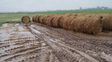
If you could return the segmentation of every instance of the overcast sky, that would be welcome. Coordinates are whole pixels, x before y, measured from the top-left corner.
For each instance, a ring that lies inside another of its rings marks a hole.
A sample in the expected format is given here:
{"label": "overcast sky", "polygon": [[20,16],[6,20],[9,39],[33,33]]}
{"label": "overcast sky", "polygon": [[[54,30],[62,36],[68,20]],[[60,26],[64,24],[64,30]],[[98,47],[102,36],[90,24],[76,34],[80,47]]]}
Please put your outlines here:
{"label": "overcast sky", "polygon": [[40,11],[55,10],[62,10],[67,9],[65,10],[74,9],[79,9],[80,7],[84,8],[88,8],[100,6],[111,7],[112,9],[112,0],[0,0],[0,12],[11,12],[26,11]]}

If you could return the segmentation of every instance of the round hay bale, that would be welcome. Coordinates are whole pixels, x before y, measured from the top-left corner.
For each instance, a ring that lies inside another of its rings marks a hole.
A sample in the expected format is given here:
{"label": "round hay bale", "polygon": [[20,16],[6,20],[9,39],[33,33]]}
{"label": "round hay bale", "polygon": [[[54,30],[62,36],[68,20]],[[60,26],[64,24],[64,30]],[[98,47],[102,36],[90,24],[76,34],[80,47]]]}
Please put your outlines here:
{"label": "round hay bale", "polygon": [[45,22],[46,20],[46,25],[50,25],[50,21],[49,20],[50,16],[47,16]]}
{"label": "round hay bale", "polygon": [[43,24],[43,22],[44,16],[40,16],[39,21],[39,22]]}
{"label": "round hay bale", "polygon": [[77,16],[71,16],[69,21],[70,21],[68,24],[68,28],[69,30],[73,30],[74,27],[72,23],[75,18],[77,18]]}
{"label": "round hay bale", "polygon": [[112,32],[112,14],[105,14],[100,16],[104,17],[102,18],[103,24],[103,30],[111,30]]}
{"label": "round hay bale", "polygon": [[30,21],[30,17],[28,16],[23,16],[21,19],[22,23],[27,24],[28,24],[32,21]]}
{"label": "round hay bale", "polygon": [[38,16],[38,22],[41,23],[41,16]]}
{"label": "round hay bale", "polygon": [[50,22],[52,22],[52,26],[55,27],[60,27],[59,23],[60,25],[60,20],[61,16],[57,15],[55,16],[54,16],[53,20]]}
{"label": "round hay bale", "polygon": [[65,16],[63,22],[63,28],[68,30],[72,30],[71,26],[72,28],[71,24],[72,20],[77,17],[75,16],[68,16],[70,17],[66,16],[68,17]]}
{"label": "round hay bale", "polygon": [[59,21],[59,27],[62,28],[63,28],[63,26],[64,16],[60,16]]}
{"label": "round hay bale", "polygon": [[35,22],[35,16],[32,17],[32,22]]}
{"label": "round hay bale", "polygon": [[52,26],[55,27],[57,27],[58,24],[57,19],[59,17],[55,16],[54,16],[53,20],[50,22],[52,22]]}
{"label": "round hay bale", "polygon": [[52,15],[50,18],[49,16],[46,22],[48,26],[53,26],[52,22],[54,18]]}
{"label": "round hay bale", "polygon": [[75,25],[74,23],[75,26],[74,27],[76,31],[81,32],[87,33],[90,34],[96,34],[102,31],[102,22],[101,17],[95,16],[81,16],[83,17],[76,18],[75,23],[78,23]]}
{"label": "round hay bale", "polygon": [[[69,21],[69,17],[68,16],[64,16],[63,19],[62,23],[61,21],[62,25],[62,28],[67,29]],[[67,24],[67,22],[68,22],[68,23]]]}
{"label": "round hay bale", "polygon": [[47,20],[49,16],[45,16],[43,19],[43,24],[47,25]]}
{"label": "round hay bale", "polygon": [[[89,26],[92,26],[92,28],[90,27],[91,28],[90,32],[91,30],[92,34],[96,34],[100,32],[101,32],[103,27],[102,26],[102,17],[98,16],[94,16],[89,19],[93,19],[91,20],[92,22],[93,23]],[[91,23],[91,22],[90,21],[90,23]]]}
{"label": "round hay bale", "polygon": [[40,22],[42,24],[44,24],[45,18],[47,16],[43,16],[39,18],[41,19]]}
{"label": "round hay bale", "polygon": [[35,16],[35,22],[38,23],[39,23],[38,17],[40,16]]}

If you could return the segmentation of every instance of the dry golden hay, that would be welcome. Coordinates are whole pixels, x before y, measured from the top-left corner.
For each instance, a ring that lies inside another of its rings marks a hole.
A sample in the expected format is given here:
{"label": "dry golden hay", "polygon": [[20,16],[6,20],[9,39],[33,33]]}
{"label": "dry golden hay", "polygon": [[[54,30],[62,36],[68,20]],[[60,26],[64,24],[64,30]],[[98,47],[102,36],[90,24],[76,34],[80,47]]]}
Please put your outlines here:
{"label": "dry golden hay", "polygon": [[63,20],[61,20],[61,25],[62,23],[61,27],[65,29],[67,29],[67,25],[68,27],[67,22],[69,23],[69,17],[67,16],[63,16]]}
{"label": "dry golden hay", "polygon": [[62,23],[61,24],[61,20],[63,20],[63,16],[65,15],[62,14],[57,14],[59,15],[54,15],[52,20],[51,21],[52,26],[55,27],[61,27]]}
{"label": "dry golden hay", "polygon": [[37,18],[39,17],[37,16],[33,16],[32,19],[33,22],[38,22]]}
{"label": "dry golden hay", "polygon": [[66,17],[69,16],[67,17],[72,16],[73,16],[73,14],[67,13],[62,15]]}
{"label": "dry golden hay", "polygon": [[91,15],[91,14],[79,13],[77,13],[77,16],[82,16]]}
{"label": "dry golden hay", "polygon": [[45,20],[45,24],[48,25],[49,24],[48,19],[51,17],[47,16],[44,20]]}
{"label": "dry golden hay", "polygon": [[41,17],[43,16],[39,16],[38,19],[39,23],[41,23]]}
{"label": "dry golden hay", "polygon": [[43,21],[42,25],[43,24],[47,25],[47,21],[46,21],[48,17],[49,16],[44,16],[43,19],[42,23]]}
{"label": "dry golden hay", "polygon": [[42,23],[42,19],[41,21],[42,16],[38,16],[37,21],[39,22],[37,23]]}
{"label": "dry golden hay", "polygon": [[75,13],[71,13],[69,14],[68,12],[67,14],[63,14],[63,16],[69,16],[67,17],[73,16],[77,16],[79,15]]}
{"label": "dry golden hay", "polygon": [[52,26],[55,27],[57,26],[57,16],[54,16],[52,20],[51,21]]}
{"label": "dry golden hay", "polygon": [[82,15],[74,14],[64,14],[63,17],[60,22],[62,22],[60,24],[62,28],[69,30],[72,30],[73,29],[71,23],[74,18],[79,17]]}
{"label": "dry golden hay", "polygon": [[87,33],[90,34],[96,34],[102,31],[102,22],[101,17],[95,16],[80,16],[82,17],[78,17],[74,19],[73,20],[71,25],[73,26],[74,31]]}
{"label": "dry golden hay", "polygon": [[33,16],[32,19],[33,22],[36,22],[35,19],[37,17]]}
{"label": "dry golden hay", "polygon": [[39,22],[43,24],[43,22],[44,16],[40,16],[39,18]]}
{"label": "dry golden hay", "polygon": [[59,23],[59,27],[62,28],[63,28],[63,26],[64,16],[60,16]]}
{"label": "dry golden hay", "polygon": [[23,16],[21,19],[22,23],[27,24],[28,24],[32,21],[30,21],[30,17],[28,16]]}
{"label": "dry golden hay", "polygon": [[47,16],[43,16],[39,19],[41,19],[40,22],[42,24],[46,23],[45,22],[45,17]]}
{"label": "dry golden hay", "polygon": [[53,27],[60,27],[59,22],[60,24],[61,15],[58,15],[54,16],[54,17],[51,22]]}
{"label": "dry golden hay", "polygon": [[70,16],[68,17],[64,17],[63,23],[62,24],[64,29],[71,30],[73,29],[71,25],[72,20],[76,18],[78,16]]}
{"label": "dry golden hay", "polygon": [[112,30],[112,14],[105,14],[101,15],[102,17],[103,25],[103,29],[106,30]]}
{"label": "dry golden hay", "polygon": [[62,28],[69,30],[73,30],[73,31],[86,33],[91,34],[96,34],[102,31],[102,17],[98,15],[98,16],[94,14],[65,14],[59,15],[55,14],[55,15],[42,16],[38,16],[38,18],[36,15],[36,18],[34,16],[34,20],[37,19],[35,20],[39,22],[37,23],[40,23],[50,26]]}
{"label": "dry golden hay", "polygon": [[53,16],[49,17],[48,17],[46,21],[46,23],[48,26],[52,26],[52,24],[53,26],[52,21],[54,18]]}
{"label": "dry golden hay", "polygon": [[35,16],[34,19],[36,21],[33,21],[39,23],[38,17],[40,16]]}

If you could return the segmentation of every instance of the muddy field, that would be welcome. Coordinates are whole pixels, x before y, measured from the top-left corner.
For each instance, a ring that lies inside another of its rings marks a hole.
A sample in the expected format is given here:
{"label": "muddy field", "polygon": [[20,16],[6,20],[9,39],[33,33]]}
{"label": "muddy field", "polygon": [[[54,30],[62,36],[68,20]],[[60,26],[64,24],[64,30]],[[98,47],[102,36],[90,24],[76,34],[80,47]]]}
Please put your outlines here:
{"label": "muddy field", "polygon": [[112,62],[112,32],[100,33],[96,35],[91,35],[69,31],[63,29],[55,28],[50,27],[38,24],[34,24],[34,23],[29,26],[27,26],[27,27],[21,24],[3,24],[3,25],[0,29],[0,62]]}

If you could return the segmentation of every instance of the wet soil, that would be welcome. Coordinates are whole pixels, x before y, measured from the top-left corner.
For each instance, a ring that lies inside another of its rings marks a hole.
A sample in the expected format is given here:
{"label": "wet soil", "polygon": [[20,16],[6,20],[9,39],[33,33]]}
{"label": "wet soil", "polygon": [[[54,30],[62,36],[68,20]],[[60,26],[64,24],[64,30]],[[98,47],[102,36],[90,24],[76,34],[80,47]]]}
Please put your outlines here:
{"label": "wet soil", "polygon": [[58,28],[54,28],[47,26],[39,24],[36,24],[34,23],[29,26],[25,26],[21,24],[4,24],[0,29],[0,62],[112,62],[112,32],[103,32],[96,35],[92,35],[88,34],[78,33],[71,31],[66,30]]}

